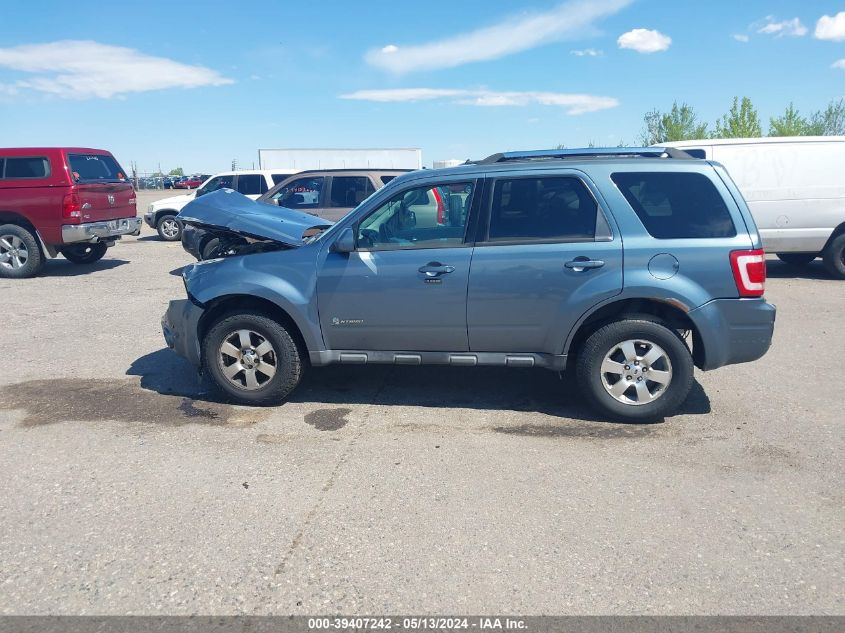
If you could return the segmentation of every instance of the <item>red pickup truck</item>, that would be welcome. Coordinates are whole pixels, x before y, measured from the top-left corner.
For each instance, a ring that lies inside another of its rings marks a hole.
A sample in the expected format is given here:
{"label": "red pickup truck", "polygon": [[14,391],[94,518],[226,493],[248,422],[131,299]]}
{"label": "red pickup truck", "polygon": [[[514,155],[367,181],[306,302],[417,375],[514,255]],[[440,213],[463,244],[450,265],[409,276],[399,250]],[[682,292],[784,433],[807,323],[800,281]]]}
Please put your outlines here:
{"label": "red pickup truck", "polygon": [[0,148],[0,277],[13,278],[31,277],[39,272],[47,258],[61,254],[71,262],[82,264],[98,261],[122,235],[140,233],[141,219],[137,217],[135,189],[126,174],[108,151],[86,148]]}

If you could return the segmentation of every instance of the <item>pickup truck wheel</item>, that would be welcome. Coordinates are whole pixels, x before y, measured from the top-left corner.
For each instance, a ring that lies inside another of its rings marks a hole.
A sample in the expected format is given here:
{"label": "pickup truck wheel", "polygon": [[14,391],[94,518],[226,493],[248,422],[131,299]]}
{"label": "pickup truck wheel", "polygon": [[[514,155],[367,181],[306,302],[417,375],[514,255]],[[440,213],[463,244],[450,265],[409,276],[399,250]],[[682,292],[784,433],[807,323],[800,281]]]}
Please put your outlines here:
{"label": "pickup truck wheel", "polygon": [[43,267],[45,261],[37,240],[31,232],[24,228],[17,225],[8,224],[0,226],[0,278],[25,278],[35,276]]}
{"label": "pickup truck wheel", "polygon": [[156,227],[159,235],[164,241],[177,241],[181,239],[182,229],[182,225],[180,221],[176,219],[175,215],[162,215],[157,221]]}
{"label": "pickup truck wheel", "polygon": [[75,264],[90,264],[98,261],[105,255],[108,248],[107,244],[103,242],[92,243],[75,244],[63,247],[61,252],[65,258]]}
{"label": "pickup truck wheel", "polygon": [[280,323],[268,317],[258,314],[245,313],[228,316],[216,323],[208,332],[203,341],[203,362],[205,369],[220,389],[235,400],[245,404],[260,405],[270,405],[280,403],[298,384],[304,371],[298,347],[289,333]]}
{"label": "pickup truck wheel", "polygon": [[576,373],[580,387],[595,407],[611,418],[626,422],[646,422],[673,414],[686,398],[692,386],[693,374],[693,361],[688,348],[676,332],[660,322],[642,319],[626,319],[611,323],[597,330],[586,340],[578,355]]}
{"label": "pickup truck wheel", "polygon": [[833,239],[827,246],[823,253],[823,258],[824,264],[830,274],[838,279],[845,279],[845,233]]}
{"label": "pickup truck wheel", "polygon": [[781,261],[791,266],[799,267],[808,265],[816,259],[818,255],[817,253],[778,253],[777,256]]}

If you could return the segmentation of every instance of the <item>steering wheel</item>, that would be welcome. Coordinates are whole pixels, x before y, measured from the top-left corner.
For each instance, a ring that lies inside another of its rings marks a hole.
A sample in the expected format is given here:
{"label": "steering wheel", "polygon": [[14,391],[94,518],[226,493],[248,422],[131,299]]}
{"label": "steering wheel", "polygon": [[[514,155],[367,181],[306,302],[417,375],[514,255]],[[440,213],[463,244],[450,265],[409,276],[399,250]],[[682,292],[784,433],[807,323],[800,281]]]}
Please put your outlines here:
{"label": "steering wheel", "polygon": [[359,239],[362,243],[362,246],[373,247],[379,238],[379,232],[375,230],[367,228],[367,229],[360,229]]}

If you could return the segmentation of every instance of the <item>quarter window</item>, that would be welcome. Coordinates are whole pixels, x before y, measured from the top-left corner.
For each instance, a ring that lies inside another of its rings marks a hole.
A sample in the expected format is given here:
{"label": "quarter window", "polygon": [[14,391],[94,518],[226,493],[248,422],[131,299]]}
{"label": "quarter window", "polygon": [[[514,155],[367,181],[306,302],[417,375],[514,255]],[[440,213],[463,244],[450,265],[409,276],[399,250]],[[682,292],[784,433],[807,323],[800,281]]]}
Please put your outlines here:
{"label": "quarter window", "polygon": [[618,172],[610,176],[633,209],[650,235],[659,239],[709,238],[732,237],[737,234],[729,211],[722,196],[708,177],[697,173],[647,172]]}
{"label": "quarter window", "polygon": [[50,172],[48,159],[41,157],[11,158],[0,159],[0,173],[7,179],[21,179],[46,178]]}
{"label": "quarter window", "polygon": [[365,218],[359,225],[357,233],[357,247],[361,250],[388,250],[422,248],[438,248],[458,246],[464,242],[467,219],[474,187],[472,182],[461,182],[417,187],[397,194]]}
{"label": "quarter window", "polygon": [[330,206],[344,208],[354,208],[375,191],[375,190],[369,178],[364,176],[336,176],[332,178]]}
{"label": "quarter window", "polygon": [[488,234],[488,241],[506,241],[543,240],[564,241],[594,240],[596,235],[596,225],[598,209],[596,201],[581,180],[571,177],[544,177],[540,178],[524,178],[495,181]]}

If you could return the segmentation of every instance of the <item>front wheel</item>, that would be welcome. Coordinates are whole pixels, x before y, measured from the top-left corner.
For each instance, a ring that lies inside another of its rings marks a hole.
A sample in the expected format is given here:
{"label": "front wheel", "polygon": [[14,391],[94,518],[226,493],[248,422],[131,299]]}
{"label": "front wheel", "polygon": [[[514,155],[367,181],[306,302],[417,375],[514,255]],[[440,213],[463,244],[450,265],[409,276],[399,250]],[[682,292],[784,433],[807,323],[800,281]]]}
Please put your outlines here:
{"label": "front wheel", "polygon": [[685,400],[692,386],[693,364],[689,349],[676,332],[660,322],[636,318],[617,321],[600,328],[586,340],[578,355],[576,373],[580,388],[596,408],[613,419],[629,422],[642,422],[661,418],[673,414]]}
{"label": "front wheel", "polygon": [[833,239],[824,250],[823,257],[824,264],[829,273],[837,279],[845,279],[845,233]]}
{"label": "front wheel", "polygon": [[258,405],[278,404],[299,384],[303,370],[299,349],[288,331],[278,322],[266,316],[252,313],[230,315],[217,322],[208,332],[203,340],[203,366],[220,389],[235,400],[245,404]]}
{"label": "front wheel", "polygon": [[777,257],[783,262],[791,266],[800,267],[808,265],[816,259],[818,255],[817,253],[777,253]]}
{"label": "front wheel", "polygon": [[164,215],[159,218],[156,225],[159,236],[166,241],[177,241],[181,239],[182,231],[182,223],[173,215]]}
{"label": "front wheel", "polygon": [[65,258],[75,264],[90,264],[98,261],[105,255],[108,248],[107,244],[102,241],[97,243],[91,243],[75,244],[68,246],[62,248],[62,254]]}

